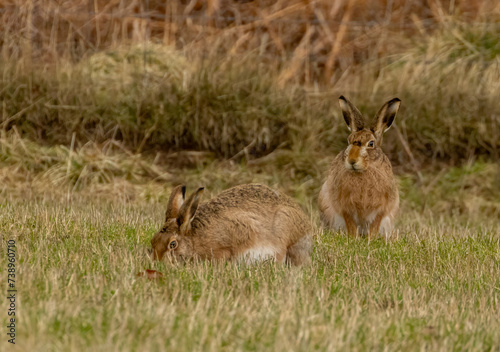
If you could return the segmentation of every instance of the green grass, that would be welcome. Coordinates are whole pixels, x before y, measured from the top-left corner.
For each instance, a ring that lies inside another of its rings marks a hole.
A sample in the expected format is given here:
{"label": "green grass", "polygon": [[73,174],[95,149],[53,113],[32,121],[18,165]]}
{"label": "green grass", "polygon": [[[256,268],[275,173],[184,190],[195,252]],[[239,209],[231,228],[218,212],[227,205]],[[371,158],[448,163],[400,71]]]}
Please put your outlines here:
{"label": "green grass", "polygon": [[[389,241],[353,239],[343,234],[316,232],[312,267],[289,268],[267,263],[251,266],[236,264],[192,263],[176,266],[150,262],[145,253],[149,240],[161,222],[164,210],[162,204],[143,202],[92,201],[85,196],[70,203],[35,200],[2,200],[0,219],[3,247],[9,238],[17,241],[18,277],[18,347],[22,350],[171,350],[244,351],[327,350],[464,350],[475,351],[496,350],[500,344],[500,275],[500,238],[498,225],[469,224],[463,225],[434,216],[422,216],[415,212],[405,213],[399,221],[397,238]],[[151,281],[136,277],[136,273],[152,267],[164,274],[163,280]],[[6,287],[5,275],[1,275],[0,286]],[[2,255],[2,268],[7,263]]]}

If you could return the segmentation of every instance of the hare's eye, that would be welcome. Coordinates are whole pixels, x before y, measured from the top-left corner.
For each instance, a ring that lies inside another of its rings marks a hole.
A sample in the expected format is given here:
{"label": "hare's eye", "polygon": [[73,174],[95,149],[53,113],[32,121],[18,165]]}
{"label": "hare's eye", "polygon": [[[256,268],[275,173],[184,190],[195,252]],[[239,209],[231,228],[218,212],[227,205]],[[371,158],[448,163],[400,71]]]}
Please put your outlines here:
{"label": "hare's eye", "polygon": [[373,141],[369,141],[368,144],[369,147],[374,147],[374,141],[372,140]]}
{"label": "hare's eye", "polygon": [[175,249],[177,246],[177,241],[174,240],[169,243],[169,248],[171,249]]}

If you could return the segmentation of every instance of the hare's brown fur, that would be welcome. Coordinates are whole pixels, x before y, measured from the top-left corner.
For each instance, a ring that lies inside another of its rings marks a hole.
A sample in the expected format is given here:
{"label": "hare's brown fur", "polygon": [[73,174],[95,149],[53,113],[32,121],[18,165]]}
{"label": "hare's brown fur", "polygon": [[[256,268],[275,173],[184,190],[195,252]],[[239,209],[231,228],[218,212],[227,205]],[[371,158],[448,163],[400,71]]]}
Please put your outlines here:
{"label": "hare's brown fur", "polygon": [[352,132],[348,138],[349,145],[345,150],[338,154],[333,161],[327,178],[319,194],[319,207],[323,224],[330,228],[347,230],[348,233],[355,235],[359,233],[368,234],[371,238],[381,232],[388,236],[392,230],[394,219],[399,207],[399,196],[397,183],[394,177],[390,161],[381,149],[382,135],[391,125],[399,107],[400,101],[396,98],[386,103],[379,112],[370,128],[365,128],[361,113],[346,99],[341,96],[340,101],[345,120]]}
{"label": "hare's brown fur", "polygon": [[[239,258],[256,259],[274,258],[278,262],[286,261],[297,266],[310,261],[312,227],[309,220],[300,207],[287,196],[261,184],[248,184],[235,187],[225,191],[216,197],[197,207],[196,196],[200,190],[183,203],[174,199],[181,199],[179,186],[172,194],[169,205],[183,204],[178,211],[169,208],[164,228],[155,235],[151,241],[154,257],[160,260],[164,255],[180,259],[198,258],[203,259],[221,259],[230,260]],[[198,208],[189,212],[191,202]],[[187,216],[181,213],[188,212]]]}

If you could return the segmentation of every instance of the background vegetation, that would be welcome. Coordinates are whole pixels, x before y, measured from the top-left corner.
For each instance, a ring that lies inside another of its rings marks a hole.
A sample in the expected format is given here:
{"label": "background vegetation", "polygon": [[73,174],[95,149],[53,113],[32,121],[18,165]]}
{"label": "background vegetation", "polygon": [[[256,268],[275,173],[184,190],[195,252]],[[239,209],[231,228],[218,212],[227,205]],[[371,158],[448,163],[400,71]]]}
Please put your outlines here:
{"label": "background vegetation", "polygon": [[[17,239],[19,258],[19,342],[24,349],[78,350],[90,347],[121,350],[367,350],[457,350],[497,350],[500,343],[498,320],[500,280],[500,109],[500,6],[497,1],[265,1],[214,0],[200,1],[106,1],[0,0],[0,99],[2,106],[0,133],[0,225],[3,247],[8,239]],[[207,187],[206,199],[237,183],[262,182],[292,195],[318,224],[317,195],[331,159],[345,146],[347,133],[336,99],[343,93],[371,118],[383,103],[397,95],[403,102],[395,127],[386,134],[383,144],[400,182],[401,211],[395,240],[368,242],[316,230],[313,267],[293,270],[268,264],[251,267],[194,263],[179,268],[149,261],[144,254],[148,243],[160,223],[170,188],[180,183]],[[147,267],[162,271],[164,280],[149,282],[134,275]]]}

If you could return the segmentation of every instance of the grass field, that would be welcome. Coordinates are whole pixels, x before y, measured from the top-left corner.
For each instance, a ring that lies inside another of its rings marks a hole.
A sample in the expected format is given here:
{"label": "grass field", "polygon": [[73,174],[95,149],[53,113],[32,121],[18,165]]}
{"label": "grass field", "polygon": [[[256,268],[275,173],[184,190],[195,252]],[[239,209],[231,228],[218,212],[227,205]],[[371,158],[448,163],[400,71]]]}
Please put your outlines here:
{"label": "grass field", "polygon": [[[252,266],[229,264],[191,263],[180,267],[150,262],[144,252],[162,217],[163,209],[157,204],[136,204],[77,201],[68,204],[50,201],[33,200],[2,203],[1,229],[4,239],[16,238],[18,257],[18,343],[20,350],[176,350],[180,351],[289,350],[463,350],[474,351],[497,350],[500,346],[500,259],[498,227],[467,224],[407,214],[400,220],[398,238],[387,242],[350,239],[344,234],[317,233],[312,266],[298,269],[282,267],[269,263]],[[165,274],[163,280],[151,282],[134,275],[146,268],[153,268]],[[2,288],[7,285],[1,277]]]}
{"label": "grass field", "polygon": [[[495,182],[499,166],[492,164],[475,164],[464,168],[449,170],[427,195],[427,206],[423,208],[422,195],[409,178],[400,177],[403,212],[397,224],[398,235],[390,241],[354,239],[344,234],[316,231],[312,267],[290,268],[268,263],[248,266],[240,264],[190,263],[178,266],[150,261],[146,254],[150,239],[161,225],[170,188],[157,182],[134,185],[124,179],[100,190],[88,188],[67,196],[65,187],[49,190],[38,186],[2,194],[0,218],[3,251],[7,240],[16,239],[18,267],[17,349],[22,350],[99,350],[253,351],[326,350],[449,350],[487,351],[500,349],[500,227],[498,223],[498,188]],[[198,171],[178,170],[176,176],[194,185],[196,179],[208,187],[207,199],[232,183],[257,181],[274,184],[269,176],[237,168],[214,173],[208,167]],[[313,190],[310,194],[291,184],[286,192],[296,197],[317,223],[318,217]],[[163,279],[150,281],[135,274],[148,268],[157,270],[164,274]],[[464,200],[473,184],[475,199]],[[0,286],[7,287],[6,277],[2,274]],[[425,179],[434,180],[437,176],[423,174]],[[2,268],[7,266],[6,257],[2,256]]]}
{"label": "grass field", "polygon": [[[16,241],[16,347],[7,343],[8,301],[2,304],[0,351],[367,351],[500,351],[500,40],[500,5],[496,0],[450,1],[279,0],[273,1],[104,1],[0,0],[0,267],[0,288],[5,296],[8,286],[8,241]],[[186,184],[189,191],[205,185],[205,200],[234,185],[252,182],[263,183],[293,196],[315,223],[313,265],[294,269],[268,262],[255,265],[192,262],[182,265],[151,261],[146,254],[152,235],[160,229],[170,191],[178,184]],[[383,148],[390,159],[399,182],[401,207],[393,239],[368,241],[320,229],[317,197],[332,158],[345,146],[348,132],[336,101],[341,93],[372,117],[385,100],[398,96],[403,102],[393,128],[385,135]],[[136,274],[150,268],[163,273],[162,279],[149,280]]]}

